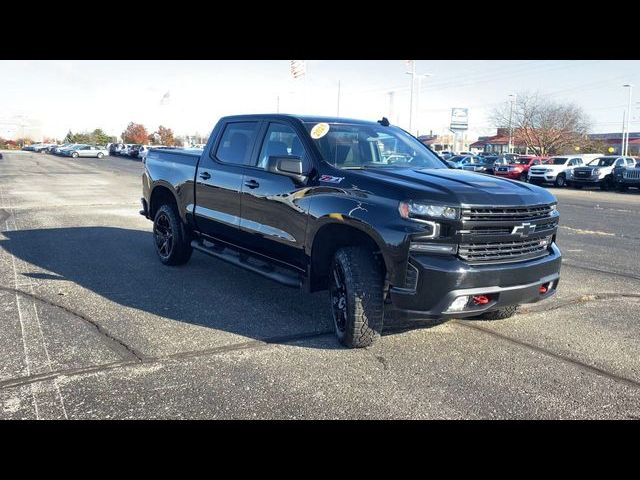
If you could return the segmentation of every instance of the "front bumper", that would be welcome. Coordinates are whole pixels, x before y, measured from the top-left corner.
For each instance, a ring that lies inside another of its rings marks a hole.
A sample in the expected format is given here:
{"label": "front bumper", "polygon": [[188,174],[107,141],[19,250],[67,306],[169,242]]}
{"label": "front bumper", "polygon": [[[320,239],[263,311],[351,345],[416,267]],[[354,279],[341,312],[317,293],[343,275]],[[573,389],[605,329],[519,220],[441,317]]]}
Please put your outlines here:
{"label": "front bumper", "polygon": [[[524,262],[482,265],[471,265],[453,256],[419,255],[411,256],[410,263],[418,270],[418,282],[415,291],[401,288],[391,288],[390,293],[391,304],[387,306],[387,312],[391,317],[403,319],[445,318],[462,318],[477,315],[511,305],[536,302],[548,298],[555,294],[559,281],[561,262],[561,254],[554,242],[551,247],[551,253],[544,257]],[[459,311],[448,310],[454,300],[459,297],[472,296],[488,296],[490,301],[483,305],[473,305]],[[548,289],[544,294],[539,291],[542,285]]]}
{"label": "front bumper", "polygon": [[620,184],[625,186],[636,187],[640,187],[640,178],[632,178],[616,177],[616,182]]}
{"label": "front bumper", "polygon": [[497,176],[503,177],[516,180],[520,179],[521,176],[523,172],[522,171],[518,172],[517,171],[501,172],[496,171],[493,173]]}
{"label": "front bumper", "polygon": [[529,181],[533,183],[555,183],[558,174],[529,174],[528,177]]}
{"label": "front bumper", "polygon": [[597,185],[601,183],[604,179],[599,177],[576,177],[575,175],[569,178],[567,180],[573,184],[582,185]]}

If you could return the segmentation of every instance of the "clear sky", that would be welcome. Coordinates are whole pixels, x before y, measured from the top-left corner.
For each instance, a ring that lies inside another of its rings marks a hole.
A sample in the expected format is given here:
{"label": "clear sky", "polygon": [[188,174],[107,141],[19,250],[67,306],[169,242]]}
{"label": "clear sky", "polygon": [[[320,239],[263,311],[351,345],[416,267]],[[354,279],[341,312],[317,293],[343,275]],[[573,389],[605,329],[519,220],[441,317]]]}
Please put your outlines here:
{"label": "clear sky", "polygon": [[[113,135],[119,135],[130,121],[142,123],[152,132],[160,124],[173,128],[177,134],[208,133],[220,116],[231,114],[271,112],[279,112],[336,115],[338,106],[338,81],[340,81],[340,116],[376,120],[383,116],[408,129],[410,77],[404,60],[366,61],[307,61],[307,76],[301,79],[292,79],[289,60],[233,61],[102,61],[0,61],[0,136],[14,123],[34,124],[45,135],[62,138],[68,130],[79,131],[100,128]],[[418,112],[414,118],[414,133],[446,133],[452,107],[469,107],[469,137],[494,134],[495,130],[487,118],[491,109],[508,99],[508,94],[520,91],[538,91],[560,101],[570,101],[582,106],[593,120],[593,132],[620,131],[629,91],[621,86],[626,83],[635,84],[631,130],[640,130],[640,61],[577,60],[449,61],[417,60],[416,72],[433,74],[422,82]],[[394,92],[391,112],[390,91]]]}

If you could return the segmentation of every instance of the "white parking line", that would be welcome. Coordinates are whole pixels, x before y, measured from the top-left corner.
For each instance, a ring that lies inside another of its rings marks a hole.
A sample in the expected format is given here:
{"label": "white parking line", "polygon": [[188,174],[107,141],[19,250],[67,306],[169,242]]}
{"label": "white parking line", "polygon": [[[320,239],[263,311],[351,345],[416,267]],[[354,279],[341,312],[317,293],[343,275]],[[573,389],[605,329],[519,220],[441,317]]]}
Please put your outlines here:
{"label": "white parking line", "polygon": [[578,234],[590,235],[607,236],[615,236],[615,234],[613,233],[597,231],[588,230],[573,228],[561,225],[560,224],[560,228],[571,231]]}
{"label": "white parking line", "polygon": [[[35,372],[44,361],[38,361],[38,356],[43,350],[46,358],[46,365],[49,371],[53,371],[51,360],[46,343],[38,313],[37,306],[34,301],[30,300],[33,310],[33,314],[30,312],[31,308],[24,309],[20,295],[16,292],[16,303],[21,329],[27,376]],[[15,212],[11,205],[9,199],[5,199],[4,194],[0,185],[0,199],[4,208],[11,214],[5,221],[6,231],[17,231],[18,229],[15,217]],[[35,293],[32,282],[28,280],[19,281],[17,271],[18,270],[15,255],[11,255],[15,287],[26,286],[31,293]],[[41,410],[38,405],[37,393],[44,394],[50,393],[42,389],[36,392],[32,383],[30,389],[32,396],[36,418],[42,419]],[[53,379],[53,385],[65,419],[68,418],[63,398],[56,379]],[[46,418],[59,418],[59,414],[54,411],[46,411]],[[33,339],[31,344],[27,338]],[[33,355],[28,355],[31,350]]]}

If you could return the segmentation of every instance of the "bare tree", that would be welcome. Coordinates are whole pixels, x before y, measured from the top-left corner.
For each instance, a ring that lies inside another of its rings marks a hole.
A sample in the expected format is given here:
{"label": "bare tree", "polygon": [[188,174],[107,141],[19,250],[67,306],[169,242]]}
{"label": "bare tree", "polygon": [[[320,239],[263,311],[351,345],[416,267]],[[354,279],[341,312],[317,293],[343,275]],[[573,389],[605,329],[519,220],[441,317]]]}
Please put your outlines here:
{"label": "bare tree", "polygon": [[[515,143],[523,143],[537,155],[549,155],[560,153],[566,149],[584,145],[588,142],[587,134],[590,127],[590,120],[581,107],[571,103],[563,103],[555,102],[536,93],[525,93],[517,94],[511,117],[511,126],[513,130],[513,138]],[[490,118],[495,127],[509,127],[511,110],[511,104],[507,103],[493,110]]]}

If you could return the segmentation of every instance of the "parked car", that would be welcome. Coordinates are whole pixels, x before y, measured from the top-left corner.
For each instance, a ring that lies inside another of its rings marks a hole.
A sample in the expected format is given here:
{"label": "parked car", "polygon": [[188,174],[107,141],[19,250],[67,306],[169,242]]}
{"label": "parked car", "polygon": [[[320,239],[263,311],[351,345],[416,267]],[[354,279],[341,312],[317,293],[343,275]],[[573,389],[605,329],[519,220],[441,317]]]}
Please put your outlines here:
{"label": "parked car", "polygon": [[614,169],[614,178],[615,186],[618,191],[623,192],[631,187],[640,189],[640,161],[638,161],[633,165],[629,165],[626,161],[624,167]]}
{"label": "parked car", "polygon": [[[478,317],[488,319],[505,319],[515,314],[518,304],[541,301],[554,294],[560,278],[561,254],[555,243],[559,215],[555,196],[543,188],[487,177],[479,181],[477,174],[447,168],[427,147],[387,121],[373,122],[326,117],[265,114],[224,117],[215,126],[204,151],[152,149],[147,156],[142,179],[142,215],[153,221],[152,247],[163,265],[178,265],[188,262],[194,249],[280,283],[310,291],[328,290],[336,336],[347,347],[367,347],[381,334],[384,316],[409,319]],[[202,308],[214,308],[216,295],[202,301]],[[389,143],[402,160],[390,160]],[[381,146],[380,138],[394,140]]]}
{"label": "parked car", "polygon": [[56,155],[61,155],[63,150],[70,148],[78,144],[68,143],[66,144],[61,145],[54,147],[50,152]]}
{"label": "parked car", "polygon": [[494,172],[494,161],[487,157],[480,157],[472,156],[470,161],[462,166],[462,170],[469,171],[478,173],[493,174]]}
{"label": "parked car", "polygon": [[635,162],[633,158],[613,155],[611,156],[602,156],[593,160],[584,166],[574,168],[567,179],[567,184],[575,188],[579,189],[585,186],[598,186],[603,190],[608,190],[613,189],[615,185],[614,174],[614,167],[634,166]]}
{"label": "parked car", "polygon": [[439,151],[441,152],[437,152],[444,160],[450,159],[456,155],[454,152],[450,151]]}
{"label": "parked car", "polygon": [[135,158],[138,158],[138,154],[143,145],[139,144],[134,144],[130,146],[128,152],[128,156]]}
{"label": "parked car", "polygon": [[548,157],[534,156],[519,156],[512,160],[509,164],[500,166],[495,170],[494,175],[516,180],[527,182],[528,173],[531,166],[548,163]]}
{"label": "parked car", "polygon": [[466,165],[472,161],[473,157],[474,156],[469,156],[457,155],[446,159],[452,162],[456,165],[455,168],[460,169],[462,169],[464,165]]}
{"label": "parked car", "polygon": [[529,169],[528,176],[528,182],[540,185],[544,183],[549,183],[553,184],[557,187],[562,187],[566,186],[568,172],[578,166],[584,165],[583,159],[578,156],[553,156],[546,165],[541,165],[533,166]]}
{"label": "parked car", "polygon": [[450,160],[443,160],[449,167],[450,168],[454,169],[458,168],[456,163]]}
{"label": "parked car", "polygon": [[64,156],[69,156],[74,158],[83,157],[95,157],[100,159],[109,154],[108,150],[106,148],[89,145],[81,145],[83,144],[62,150]]}
{"label": "parked car", "polygon": [[47,143],[48,144],[40,144],[32,145],[32,150],[35,152],[41,153],[45,151],[53,145],[55,144],[51,144]]}

